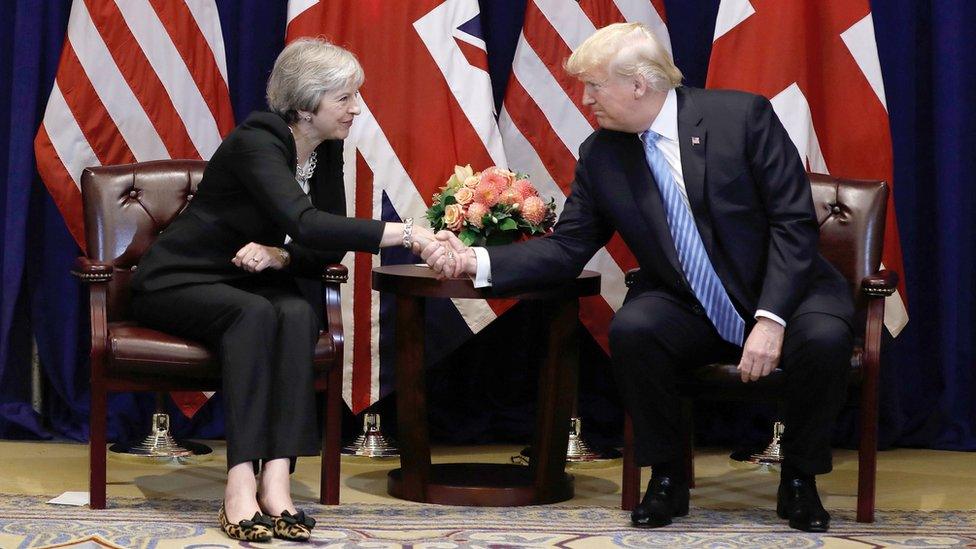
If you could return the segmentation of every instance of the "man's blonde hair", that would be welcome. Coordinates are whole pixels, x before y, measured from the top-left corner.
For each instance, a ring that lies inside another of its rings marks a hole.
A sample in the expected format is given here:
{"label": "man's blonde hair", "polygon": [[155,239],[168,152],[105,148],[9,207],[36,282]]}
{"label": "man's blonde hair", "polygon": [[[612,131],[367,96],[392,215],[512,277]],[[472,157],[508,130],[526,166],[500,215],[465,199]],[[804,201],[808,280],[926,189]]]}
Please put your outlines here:
{"label": "man's blonde hair", "polygon": [[669,53],[646,27],[640,23],[616,23],[601,28],[583,42],[571,55],[564,66],[567,72],[578,79],[598,67],[603,67],[609,72],[625,77],[641,75],[645,78],[651,88],[657,91],[666,91],[680,86],[683,75],[675,65]]}

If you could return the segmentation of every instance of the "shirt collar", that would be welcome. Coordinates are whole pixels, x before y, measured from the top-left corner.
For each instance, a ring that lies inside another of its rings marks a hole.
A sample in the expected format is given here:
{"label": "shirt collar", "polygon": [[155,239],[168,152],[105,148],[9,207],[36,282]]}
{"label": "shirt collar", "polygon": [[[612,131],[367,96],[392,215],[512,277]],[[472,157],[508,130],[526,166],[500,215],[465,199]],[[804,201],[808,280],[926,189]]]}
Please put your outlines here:
{"label": "shirt collar", "polygon": [[648,129],[672,141],[677,141],[678,137],[677,112],[677,101],[675,89],[671,89],[667,93],[664,103],[660,111]]}

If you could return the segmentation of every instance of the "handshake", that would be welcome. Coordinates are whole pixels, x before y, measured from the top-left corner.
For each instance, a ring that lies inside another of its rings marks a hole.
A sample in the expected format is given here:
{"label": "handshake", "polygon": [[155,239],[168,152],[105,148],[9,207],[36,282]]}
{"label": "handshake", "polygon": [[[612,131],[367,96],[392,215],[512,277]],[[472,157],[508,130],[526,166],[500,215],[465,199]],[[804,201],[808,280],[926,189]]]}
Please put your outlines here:
{"label": "handshake", "polygon": [[457,278],[463,276],[474,276],[477,271],[477,259],[473,249],[467,246],[453,233],[447,230],[441,230],[435,234],[429,229],[414,227],[414,236],[411,246],[412,251],[430,266],[432,270],[442,278]]}

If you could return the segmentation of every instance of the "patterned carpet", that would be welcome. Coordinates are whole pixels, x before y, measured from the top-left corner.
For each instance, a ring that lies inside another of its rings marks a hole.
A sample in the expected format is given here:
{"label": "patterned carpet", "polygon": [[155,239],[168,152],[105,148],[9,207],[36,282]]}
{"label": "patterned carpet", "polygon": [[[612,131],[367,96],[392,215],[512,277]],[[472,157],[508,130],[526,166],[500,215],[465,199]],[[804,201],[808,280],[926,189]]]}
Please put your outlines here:
{"label": "patterned carpet", "polygon": [[[404,504],[393,505],[349,504],[333,507],[310,505],[304,508],[319,520],[310,546],[384,548],[407,546],[417,548],[483,547],[488,548],[545,547],[587,548],[592,547],[789,547],[976,547],[976,512],[878,512],[875,524],[854,523],[853,512],[835,512],[831,533],[824,535],[805,534],[791,530],[768,509],[723,511],[697,509],[668,528],[649,531],[628,528],[628,514],[615,509],[551,506],[512,508],[473,508]],[[0,496],[0,549],[50,547],[93,548],[110,547],[140,548],[237,547],[216,528],[216,511],[220,502],[193,500],[147,500],[140,498],[111,498],[109,510],[46,505],[47,496]],[[273,546],[309,546],[275,540]]]}

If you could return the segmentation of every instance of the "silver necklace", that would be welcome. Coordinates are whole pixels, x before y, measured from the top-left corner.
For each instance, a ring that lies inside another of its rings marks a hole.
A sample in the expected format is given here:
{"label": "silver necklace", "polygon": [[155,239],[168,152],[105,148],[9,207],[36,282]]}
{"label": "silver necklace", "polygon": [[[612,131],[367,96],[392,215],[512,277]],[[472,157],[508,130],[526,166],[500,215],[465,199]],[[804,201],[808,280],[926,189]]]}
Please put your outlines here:
{"label": "silver necklace", "polygon": [[307,193],[308,191],[308,182],[314,173],[317,163],[317,151],[313,150],[308,160],[304,166],[296,165],[296,180]]}

